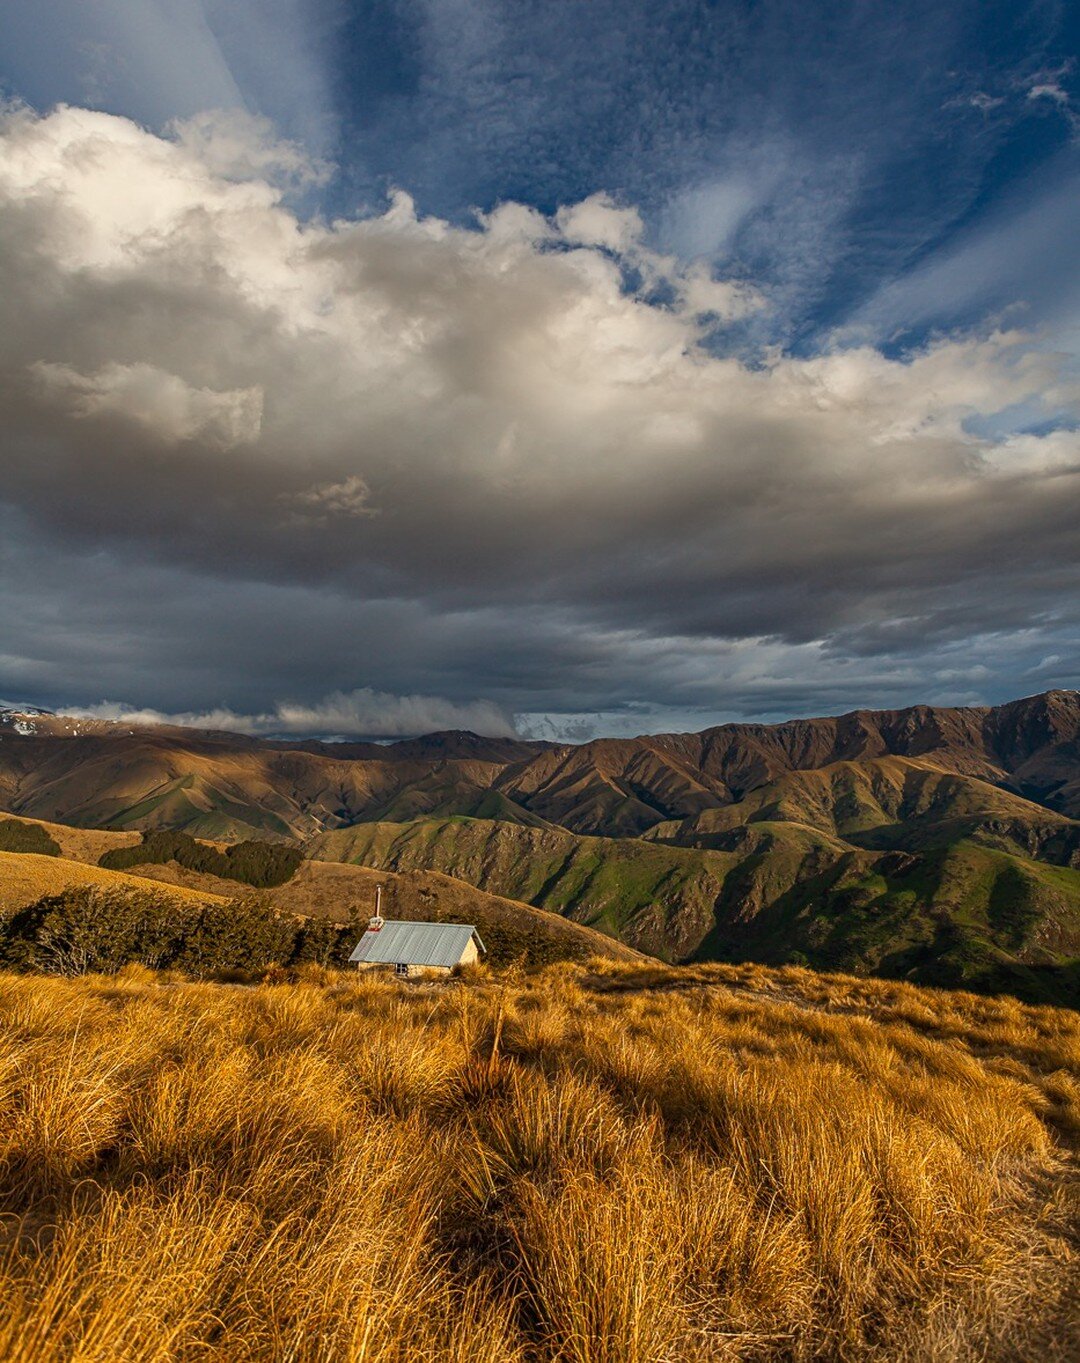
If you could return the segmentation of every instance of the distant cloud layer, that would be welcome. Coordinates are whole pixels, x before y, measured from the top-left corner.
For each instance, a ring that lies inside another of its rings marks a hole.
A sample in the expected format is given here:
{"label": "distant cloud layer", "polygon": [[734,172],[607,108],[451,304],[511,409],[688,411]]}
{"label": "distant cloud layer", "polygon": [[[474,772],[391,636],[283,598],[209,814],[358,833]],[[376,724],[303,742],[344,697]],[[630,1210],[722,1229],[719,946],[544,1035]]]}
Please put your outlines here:
{"label": "distant cloud layer", "polygon": [[[1047,656],[1067,660],[1043,684],[1074,682],[1080,502],[1080,381],[1036,336],[1006,329],[936,341],[907,361],[865,346],[750,365],[704,343],[714,331],[766,306],[754,288],[649,249],[635,208],[598,194],[549,216],[505,203],[467,229],[419,216],[403,192],[380,217],[304,223],[282,202],[282,187],[320,174],[248,117],[203,118],[160,138],[121,118],[63,107],[45,117],[14,110],[0,138],[0,397],[4,426],[5,570],[19,597],[3,627],[0,684],[6,692],[69,701],[76,686],[174,711],[225,703],[240,728],[387,734],[433,727],[540,728],[619,708],[640,728],[663,716],[890,698],[924,673],[923,695],[979,699],[993,685],[1017,690]],[[993,637],[1000,670],[979,674]],[[98,612],[123,639],[90,627]]]}
{"label": "distant cloud layer", "polygon": [[65,714],[132,725],[173,725],[253,735],[346,737],[359,735],[375,739],[459,729],[470,730],[492,736],[511,736],[515,731],[511,718],[490,702],[457,704],[432,696],[395,696],[361,687],[349,693],[334,693],[313,704],[278,702],[270,712],[243,715],[224,707],[202,712],[189,711],[170,713],[111,702],[82,707],[64,707]]}

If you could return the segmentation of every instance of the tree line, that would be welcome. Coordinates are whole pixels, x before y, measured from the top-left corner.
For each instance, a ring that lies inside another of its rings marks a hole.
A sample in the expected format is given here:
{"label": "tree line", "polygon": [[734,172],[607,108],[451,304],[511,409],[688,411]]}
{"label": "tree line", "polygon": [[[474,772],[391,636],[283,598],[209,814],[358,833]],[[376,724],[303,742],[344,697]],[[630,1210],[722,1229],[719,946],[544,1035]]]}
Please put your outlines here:
{"label": "tree line", "polygon": [[236,881],[258,889],[269,889],[283,884],[293,876],[304,858],[297,847],[251,840],[244,841],[220,850],[201,842],[182,832],[155,830],[142,833],[140,844],[108,850],[97,860],[100,867],[113,870],[125,870],[141,864],[163,864],[173,860],[186,869]]}

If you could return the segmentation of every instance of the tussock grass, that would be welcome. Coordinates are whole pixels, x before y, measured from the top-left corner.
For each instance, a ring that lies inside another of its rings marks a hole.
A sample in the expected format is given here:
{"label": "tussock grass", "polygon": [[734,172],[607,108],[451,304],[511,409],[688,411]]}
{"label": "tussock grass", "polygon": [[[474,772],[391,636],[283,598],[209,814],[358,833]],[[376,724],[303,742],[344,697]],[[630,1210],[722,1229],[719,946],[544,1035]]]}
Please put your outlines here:
{"label": "tussock grass", "polygon": [[197,1360],[380,1363],[655,1363],[720,1359],[1067,1360],[1080,1351],[1074,1138],[1080,1124],[1080,1015],[891,983],[747,966],[670,970],[597,962],[588,967],[561,965],[525,978],[475,972],[469,983],[434,989],[310,970],[307,980],[248,989],[182,981],[133,967],[114,977],[0,976],[0,1356],[11,1363]]}

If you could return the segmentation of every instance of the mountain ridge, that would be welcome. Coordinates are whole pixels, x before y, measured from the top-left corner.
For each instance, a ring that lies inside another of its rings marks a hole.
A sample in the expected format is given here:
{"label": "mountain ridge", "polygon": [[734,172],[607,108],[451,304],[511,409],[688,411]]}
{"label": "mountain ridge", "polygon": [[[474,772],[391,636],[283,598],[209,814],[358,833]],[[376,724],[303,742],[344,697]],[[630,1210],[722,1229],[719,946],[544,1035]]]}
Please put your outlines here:
{"label": "mountain ridge", "polygon": [[92,722],[86,731],[61,718],[0,719],[0,807],[19,817],[126,830],[178,829],[198,837],[228,841],[250,838],[299,843],[309,858],[401,874],[435,873],[601,930],[642,951],[673,961],[746,958],[881,973],[973,987],[1019,989],[1060,1002],[1080,999],[1080,693],[1055,690],[1005,704],[961,709],[919,706],[765,725],[728,724],[700,732],[558,745],[453,732],[385,745],[281,741],[217,733]]}
{"label": "mountain ridge", "polygon": [[[959,709],[924,706],[888,711],[855,710],[835,717],[788,720],[776,725],[728,723],[693,734],[664,734],[567,744],[486,738],[460,730],[384,745],[275,740],[214,731],[0,712],[0,803],[8,810],[66,822],[151,827],[155,809],[164,804],[158,826],[188,827],[208,835],[305,837],[324,828],[384,818],[392,800],[412,799],[411,813],[474,812],[489,791],[511,802],[499,817],[558,824],[580,834],[634,837],[661,823],[729,805],[787,772],[891,756],[930,759],[951,772],[989,782],[1069,817],[1080,816],[1080,692],[1052,691],[997,706]],[[72,787],[71,770],[93,768],[93,800]],[[218,812],[217,827],[199,816]]]}

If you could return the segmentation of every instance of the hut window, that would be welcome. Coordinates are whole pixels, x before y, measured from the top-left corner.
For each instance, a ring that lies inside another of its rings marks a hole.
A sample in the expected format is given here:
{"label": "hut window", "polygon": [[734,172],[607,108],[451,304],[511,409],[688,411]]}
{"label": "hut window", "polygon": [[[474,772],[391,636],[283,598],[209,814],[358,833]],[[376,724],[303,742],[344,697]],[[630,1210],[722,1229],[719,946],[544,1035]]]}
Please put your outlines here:
{"label": "hut window", "polygon": [[408,976],[408,965],[405,963],[395,963],[394,972],[396,976]]}

